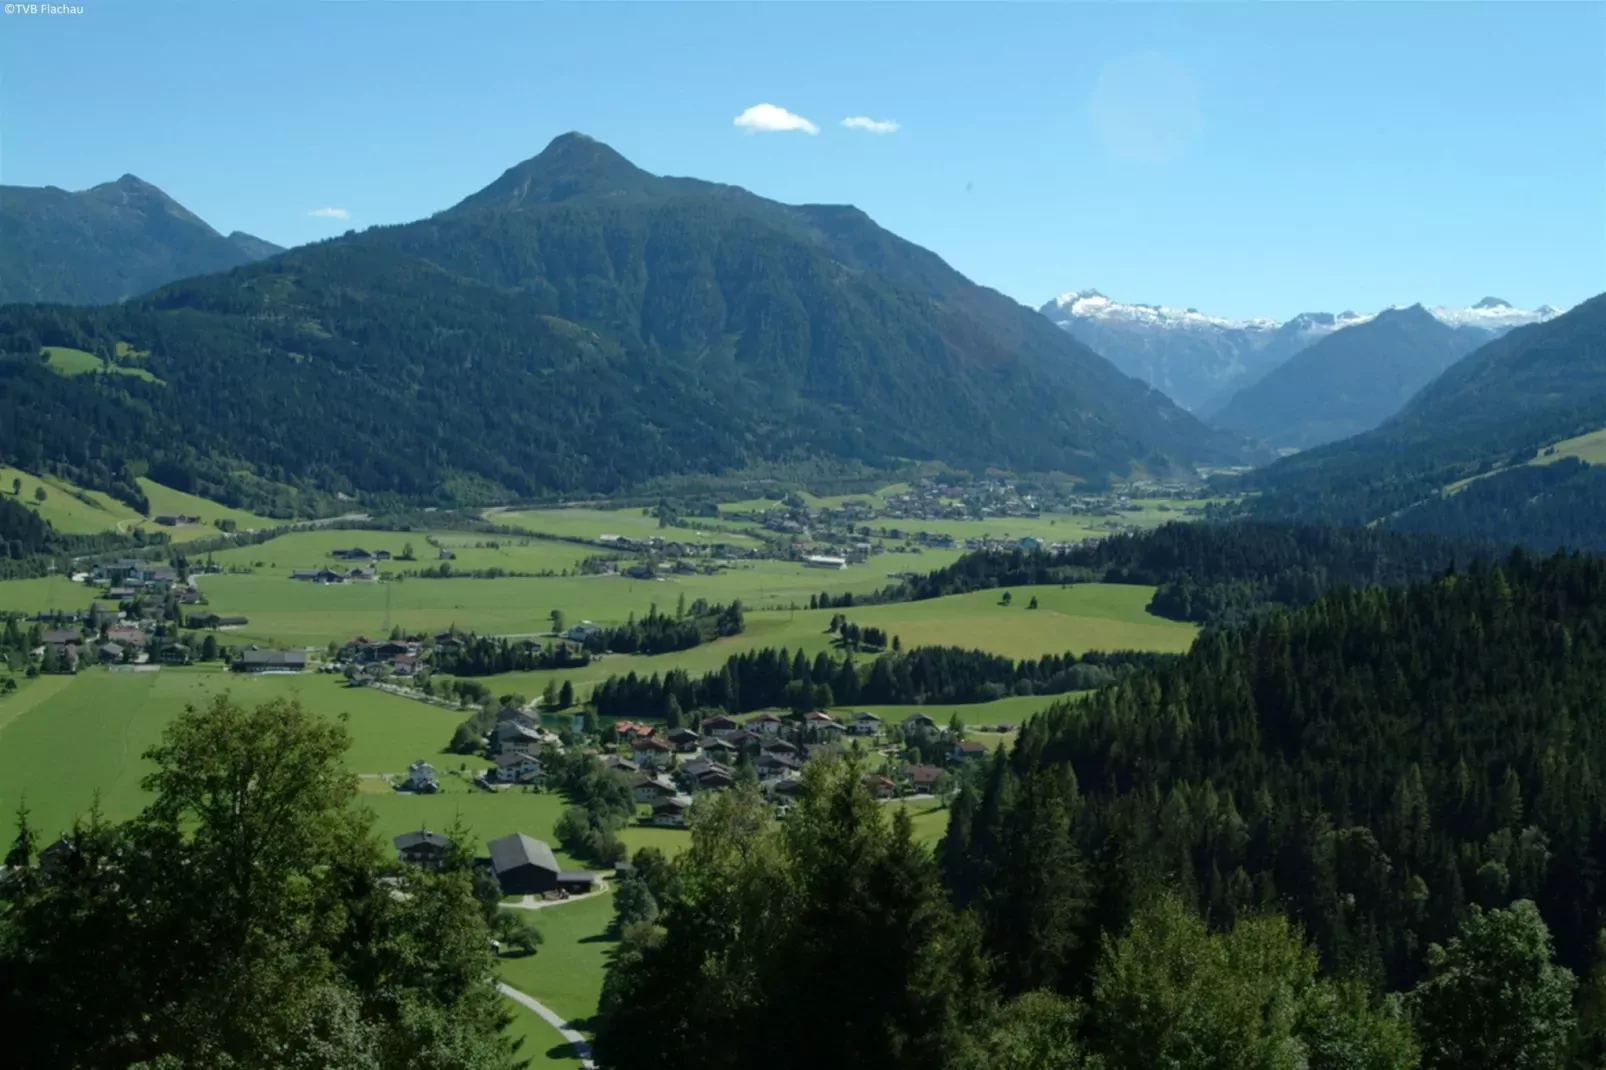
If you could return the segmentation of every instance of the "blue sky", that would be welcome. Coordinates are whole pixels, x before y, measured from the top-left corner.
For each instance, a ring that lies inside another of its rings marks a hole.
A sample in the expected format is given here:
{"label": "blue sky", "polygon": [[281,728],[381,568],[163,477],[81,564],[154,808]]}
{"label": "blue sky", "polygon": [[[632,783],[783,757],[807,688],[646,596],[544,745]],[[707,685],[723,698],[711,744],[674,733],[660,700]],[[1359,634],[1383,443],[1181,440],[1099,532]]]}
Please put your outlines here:
{"label": "blue sky", "polygon": [[[1571,305],[1606,288],[1606,4],[1186,4],[536,4],[532,3],[134,4],[76,0],[82,16],[6,16],[0,26],[0,179],[9,184],[84,187],[130,172],[156,184],[222,231],[242,229],[287,245],[429,214],[478,189],[567,129],[587,131],[649,170],[735,183],[785,202],[853,202],[890,229],[937,252],[970,277],[1034,306],[1063,290],[1093,286],[1118,299],[1191,306],[1222,315],[1273,315],[1407,303],[1468,304],[1489,293],[1523,305]],[[811,121],[820,132],[743,132],[734,118],[765,102]],[[843,128],[850,115],[898,123],[894,134]],[[341,208],[349,220],[307,214]]]}

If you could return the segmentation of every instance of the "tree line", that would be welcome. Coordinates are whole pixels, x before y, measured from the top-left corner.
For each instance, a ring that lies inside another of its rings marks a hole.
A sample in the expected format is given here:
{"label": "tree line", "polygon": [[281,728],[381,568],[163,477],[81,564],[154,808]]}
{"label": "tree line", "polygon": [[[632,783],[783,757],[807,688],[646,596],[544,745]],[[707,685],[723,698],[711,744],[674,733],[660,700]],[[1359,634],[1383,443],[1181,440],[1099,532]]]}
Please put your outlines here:
{"label": "tree line", "polygon": [[1051,695],[1103,686],[1139,669],[1165,663],[1172,655],[1133,651],[1071,653],[1016,660],[980,651],[949,647],[924,647],[886,653],[868,662],[856,662],[850,651],[839,661],[823,651],[810,660],[803,651],[782,648],[765,648],[731,656],[722,668],[697,677],[679,669],[642,678],[634,673],[610,677],[594,686],[590,702],[603,717],[664,717],[672,706],[677,711],[715,707],[731,714],[778,707],[804,712],[839,705],[863,704],[980,703],[1011,695]]}

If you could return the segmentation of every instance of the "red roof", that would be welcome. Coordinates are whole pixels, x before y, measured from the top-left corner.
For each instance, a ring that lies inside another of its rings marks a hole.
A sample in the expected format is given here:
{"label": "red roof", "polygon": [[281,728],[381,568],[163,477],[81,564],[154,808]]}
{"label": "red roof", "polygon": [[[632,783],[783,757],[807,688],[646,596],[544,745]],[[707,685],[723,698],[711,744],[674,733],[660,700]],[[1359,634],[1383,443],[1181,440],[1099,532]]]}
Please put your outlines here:
{"label": "red roof", "polygon": [[804,720],[819,722],[829,722],[833,721],[829,714],[819,711],[807,713]]}
{"label": "red roof", "polygon": [[645,750],[668,751],[672,749],[668,744],[658,739],[647,737],[640,737],[632,742],[632,750]]}

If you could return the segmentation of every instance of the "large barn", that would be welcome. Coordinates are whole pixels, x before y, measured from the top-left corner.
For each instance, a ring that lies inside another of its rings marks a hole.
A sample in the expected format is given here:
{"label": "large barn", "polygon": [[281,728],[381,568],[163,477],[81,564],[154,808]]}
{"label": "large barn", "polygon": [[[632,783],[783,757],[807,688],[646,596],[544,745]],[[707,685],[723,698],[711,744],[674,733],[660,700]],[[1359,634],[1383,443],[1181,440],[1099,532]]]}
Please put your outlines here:
{"label": "large barn", "polygon": [[597,876],[591,871],[561,870],[548,844],[521,833],[513,833],[489,843],[491,868],[505,895],[538,895],[554,891],[575,893],[591,891]]}

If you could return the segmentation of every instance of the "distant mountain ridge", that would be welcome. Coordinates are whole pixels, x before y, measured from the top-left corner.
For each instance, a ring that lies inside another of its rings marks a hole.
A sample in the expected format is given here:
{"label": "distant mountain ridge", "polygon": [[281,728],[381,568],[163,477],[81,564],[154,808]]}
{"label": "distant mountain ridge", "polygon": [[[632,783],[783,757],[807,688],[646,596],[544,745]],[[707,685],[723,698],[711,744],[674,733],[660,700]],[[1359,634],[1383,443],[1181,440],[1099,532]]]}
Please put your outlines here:
{"label": "distant mountain ridge", "polygon": [[[651,175],[594,139],[570,133],[451,208],[411,224],[372,228],[220,274],[186,280],[113,308],[0,308],[0,392],[0,455],[68,466],[91,483],[102,469],[139,461],[168,484],[224,497],[249,492],[237,476],[241,465],[279,484],[456,503],[619,489],[663,477],[782,467],[795,471],[894,466],[914,460],[1085,476],[1176,471],[1253,459],[1242,438],[1210,429],[1028,309],[963,277],[934,254],[888,233],[853,206],[778,204],[732,186]],[[148,354],[141,363],[164,387],[126,376],[61,379],[35,359],[39,344],[107,352],[123,341]]]}
{"label": "distant mountain ridge", "polygon": [[1277,447],[1307,448],[1368,431],[1390,417],[1435,377],[1492,337],[1483,326],[1451,326],[1419,306],[1386,310],[1358,324],[1326,335],[1233,396],[1211,419],[1212,424],[1266,441]]}
{"label": "distant mountain ridge", "polygon": [[[1310,312],[1282,321],[1271,318],[1237,319],[1209,315],[1196,309],[1114,301],[1093,289],[1064,293],[1040,308],[1046,316],[1128,373],[1167,394],[1184,407],[1207,418],[1222,408],[1235,392],[1251,385],[1300,351],[1333,332],[1366,323],[1375,314]],[[1530,322],[1541,322],[1559,313],[1548,305],[1532,311],[1517,309],[1496,298],[1485,298],[1469,309],[1434,307],[1428,312],[1450,326],[1476,326],[1494,334]]]}
{"label": "distant mountain ridge", "polygon": [[1602,294],[1549,321],[1518,327],[1462,358],[1417,393],[1402,410],[1374,430],[1288,457],[1243,479],[1245,488],[1260,492],[1247,502],[1248,511],[1259,517],[1353,524],[1385,523],[1392,527],[1606,549],[1606,466],[1567,460],[1536,465],[1547,446],[1606,428],[1606,296]]}
{"label": "distant mountain ridge", "polygon": [[99,304],[125,300],[179,279],[225,270],[283,252],[279,246],[239,231],[225,237],[158,188],[128,173],[117,180],[76,193],[53,187],[0,186],[0,303],[27,302]]}

